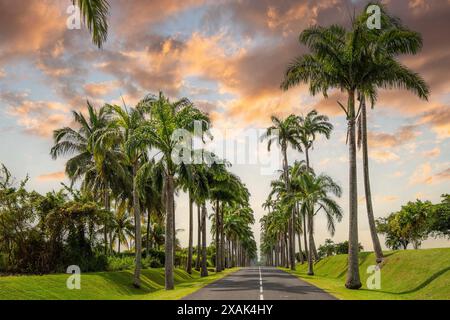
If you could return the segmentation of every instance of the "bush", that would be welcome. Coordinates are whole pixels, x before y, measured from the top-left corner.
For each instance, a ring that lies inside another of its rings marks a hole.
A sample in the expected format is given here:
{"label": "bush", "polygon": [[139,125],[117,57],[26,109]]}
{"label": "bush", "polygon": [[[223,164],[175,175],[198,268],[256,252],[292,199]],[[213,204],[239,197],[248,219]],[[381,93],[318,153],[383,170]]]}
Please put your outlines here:
{"label": "bush", "polygon": [[124,255],[125,256],[112,256],[108,257],[108,261],[107,270],[110,271],[117,271],[126,270],[134,268],[134,255],[133,257]]}
{"label": "bush", "polygon": [[150,257],[145,257],[147,258],[143,259],[143,267],[146,268],[162,268],[163,266],[163,264],[158,260],[154,258]]}

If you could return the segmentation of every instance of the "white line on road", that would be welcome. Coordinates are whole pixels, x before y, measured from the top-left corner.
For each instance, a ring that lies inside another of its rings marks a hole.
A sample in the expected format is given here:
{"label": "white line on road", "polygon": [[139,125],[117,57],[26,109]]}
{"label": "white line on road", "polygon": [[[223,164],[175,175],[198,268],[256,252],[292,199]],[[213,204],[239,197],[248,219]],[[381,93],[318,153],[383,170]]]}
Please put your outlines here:
{"label": "white line on road", "polygon": [[263,291],[262,280],[261,267],[259,267],[259,275],[260,291],[260,300],[264,300]]}

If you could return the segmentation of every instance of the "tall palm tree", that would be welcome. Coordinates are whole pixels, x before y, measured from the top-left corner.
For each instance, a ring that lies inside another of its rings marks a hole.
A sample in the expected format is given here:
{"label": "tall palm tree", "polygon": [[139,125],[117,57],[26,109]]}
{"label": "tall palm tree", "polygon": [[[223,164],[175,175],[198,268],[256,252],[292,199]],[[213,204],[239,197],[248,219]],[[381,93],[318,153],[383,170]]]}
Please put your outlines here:
{"label": "tall palm tree", "polygon": [[99,129],[94,135],[96,140],[94,152],[100,160],[105,153],[112,148],[119,148],[122,152],[124,156],[122,163],[125,168],[130,169],[131,173],[130,183],[132,186],[131,198],[135,224],[135,268],[133,280],[133,285],[138,288],[140,287],[140,281],[142,250],[141,213],[141,204],[136,177],[139,169],[147,160],[146,149],[146,144],[141,141],[131,138],[136,130],[144,124],[143,105],[149,101],[144,100],[139,103],[136,108],[125,108],[115,105],[108,105],[107,107],[111,117],[109,124],[104,128]]}
{"label": "tall palm tree", "polygon": [[[329,121],[329,118],[325,115],[318,114],[317,110],[311,110],[305,117],[301,116],[299,118],[300,142],[303,148],[305,154],[306,160],[306,165],[308,169],[311,169],[310,161],[309,156],[309,150],[313,148],[313,144],[315,140],[317,135],[324,135],[328,140],[330,137],[333,126]],[[312,246],[314,250],[314,257],[317,262],[318,256],[314,240],[312,237],[313,241]],[[306,218],[307,217],[303,217],[305,222]]]}
{"label": "tall palm tree", "polygon": [[[366,96],[371,97],[373,109],[374,103],[374,92],[377,87],[385,87],[385,83],[397,79],[399,86],[403,81],[403,87],[416,94],[422,99],[427,99],[429,94],[429,90],[426,84],[420,76],[409,71],[410,76],[404,77],[403,69],[401,72],[393,72],[388,78],[383,75],[378,79],[374,77],[372,85],[365,90],[361,89],[359,93],[360,109],[361,110],[358,123],[359,126],[358,147],[362,147],[365,196],[369,225],[372,241],[377,263],[382,261],[383,255],[379,239],[376,230],[371,193],[369,171],[367,131],[367,117]],[[422,47],[422,39],[420,34],[410,30],[402,25],[399,19],[389,15],[384,6],[381,6],[382,10],[383,26],[380,30],[364,28],[359,27],[361,31],[367,33],[364,37],[371,45],[366,48],[363,53],[362,58],[367,64],[373,64],[374,56],[376,61],[384,59],[391,59],[402,54],[416,54]],[[355,24],[360,25],[366,22],[368,17],[365,9],[362,14],[356,19]]]}
{"label": "tall palm tree", "polygon": [[[364,27],[360,24],[354,23],[351,32],[338,25],[327,27],[316,26],[305,29],[300,35],[300,42],[304,44],[310,49],[311,53],[298,57],[287,69],[281,87],[286,90],[300,83],[308,83],[311,94],[323,93],[326,98],[328,89],[336,88],[347,93],[348,101],[346,107],[339,102],[339,106],[343,109],[347,117],[349,158],[349,264],[346,283],[346,288],[357,289],[361,287],[358,263],[359,244],[358,239],[357,202],[356,139],[356,122],[359,112],[355,107],[355,101],[358,90],[371,94],[372,100],[376,96],[373,87],[374,82],[386,88],[409,88],[416,90],[412,85],[411,79],[417,79],[418,75],[413,73],[392,58],[374,59],[368,64],[363,51],[369,47],[365,35]],[[425,94],[421,90],[418,94]]]}
{"label": "tall palm tree", "polygon": [[135,131],[131,139],[133,141],[129,146],[144,144],[158,151],[162,155],[161,162],[164,173],[164,189],[166,203],[165,262],[165,287],[168,291],[174,288],[173,270],[174,266],[174,242],[175,238],[174,229],[174,212],[175,204],[174,200],[175,184],[175,176],[178,172],[179,166],[173,159],[173,155],[179,142],[174,136],[177,129],[183,129],[194,133],[194,121],[199,121],[203,123],[209,123],[209,119],[207,115],[196,109],[190,101],[185,98],[172,102],[161,93],[156,97],[152,97],[148,98],[147,108],[151,118],[142,126]]}
{"label": "tall palm tree", "polygon": [[[273,115],[271,118],[272,122],[272,126],[269,127],[261,138],[261,140],[268,140],[268,148],[269,152],[273,142],[277,142],[281,149],[283,160],[283,169],[285,186],[288,193],[289,191],[289,178],[288,165],[287,150],[288,146],[301,151],[299,141],[298,120],[296,116],[290,114],[286,119],[282,120]],[[290,268],[295,271],[295,253],[294,210],[292,212],[289,224],[289,256]]]}
{"label": "tall palm tree", "polygon": [[92,42],[100,48],[107,39],[108,30],[108,26],[109,4],[107,0],[72,0],[72,3],[77,5],[80,9],[81,14],[87,27],[91,34],[92,38]]}
{"label": "tall palm tree", "polygon": [[[184,163],[180,165],[179,175],[179,179],[181,183],[184,190],[188,192],[189,210],[189,228],[188,253],[186,269],[187,273],[192,274],[193,245],[193,216],[194,206],[196,194],[208,192],[208,183],[207,178],[205,175],[205,171],[201,165],[197,164],[184,164]],[[200,233],[200,226],[199,231]]]}

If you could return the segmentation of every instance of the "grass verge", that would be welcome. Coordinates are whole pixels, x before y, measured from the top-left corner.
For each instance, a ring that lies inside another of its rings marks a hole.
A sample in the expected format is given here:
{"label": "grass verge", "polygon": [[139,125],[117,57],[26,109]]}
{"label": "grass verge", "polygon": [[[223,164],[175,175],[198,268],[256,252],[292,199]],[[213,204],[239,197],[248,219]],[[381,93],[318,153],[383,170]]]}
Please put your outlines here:
{"label": "grass verge", "polygon": [[176,269],[174,273],[175,289],[168,291],[164,290],[164,268],[144,269],[141,276],[142,284],[141,289],[137,289],[132,286],[133,273],[131,270],[111,272],[101,272],[81,274],[81,290],[68,290],[66,284],[69,274],[54,274],[39,276],[0,276],[0,300],[10,299],[15,300],[99,300],[122,299],[165,300],[174,300],[179,299],[239,269],[238,268],[228,269],[219,273],[210,272],[208,277],[201,278],[199,272],[194,270],[191,275],[180,269]]}
{"label": "grass verge", "polygon": [[321,288],[340,299],[359,300],[431,300],[437,299],[450,300],[450,248],[433,249],[391,251],[385,252],[385,258],[381,266],[381,288],[377,290],[371,290],[367,288],[367,280],[372,274],[367,272],[367,268],[375,263],[375,255],[371,252],[362,252],[359,256],[361,282],[364,286],[358,290],[347,290],[344,285],[347,269],[347,255],[338,255],[325,258],[314,265],[315,276],[307,276],[307,264],[297,265],[296,271],[285,270],[308,282]]}

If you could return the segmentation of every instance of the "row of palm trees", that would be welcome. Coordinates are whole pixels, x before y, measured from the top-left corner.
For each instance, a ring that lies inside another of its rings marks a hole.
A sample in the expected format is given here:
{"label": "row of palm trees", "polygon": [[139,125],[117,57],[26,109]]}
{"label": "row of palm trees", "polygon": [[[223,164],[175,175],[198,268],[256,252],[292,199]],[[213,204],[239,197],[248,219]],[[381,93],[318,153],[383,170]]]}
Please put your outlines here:
{"label": "row of palm trees", "polygon": [[[267,263],[271,265],[291,267],[294,271],[296,261],[295,246],[295,237],[298,236],[299,258],[302,264],[304,261],[301,239],[302,235],[309,268],[309,274],[313,274],[313,261],[318,259],[314,238],[314,216],[323,211],[326,215],[330,232],[334,234],[336,220],[340,221],[342,217],[342,211],[331,195],[341,196],[341,188],[327,175],[316,175],[310,165],[309,156],[309,151],[313,146],[315,140],[318,135],[323,135],[328,139],[333,128],[327,116],[318,114],[314,109],[304,117],[291,115],[282,121],[273,115],[272,119],[273,125],[267,129],[263,139],[268,139],[268,147],[277,142],[283,155],[283,168],[282,173],[278,179],[271,182],[271,191],[268,198],[262,206],[270,212],[260,220],[262,230],[261,249]],[[288,166],[287,151],[288,144],[294,149],[305,153],[306,161],[295,161],[292,166]]]}
{"label": "row of palm trees", "polygon": [[[405,89],[412,92],[422,99],[427,99],[429,95],[429,88],[421,76],[408,69],[397,60],[399,55],[408,54],[416,54],[422,47],[422,39],[420,34],[405,27],[398,18],[391,16],[383,5],[377,3],[381,10],[381,29],[369,29],[366,24],[369,15],[366,9],[358,16],[352,18],[350,30],[336,24],[326,27],[316,26],[305,29],[300,35],[299,39],[311,52],[295,59],[287,68],[281,88],[287,90],[301,83],[308,84],[311,95],[322,94],[326,97],[329,90],[336,89],[346,94],[348,100],[345,105],[338,101],[338,104],[345,113],[347,121],[347,139],[349,154],[349,249],[346,288],[357,289],[361,287],[358,265],[358,217],[357,166],[356,151],[357,145],[362,147],[365,195],[368,218],[372,240],[377,262],[381,262],[383,256],[375,225],[369,175],[366,99],[369,99],[373,107],[377,99],[379,89]],[[286,174],[287,162],[284,170]],[[359,100],[359,106],[355,103]],[[287,184],[287,173],[285,180]]]}
{"label": "row of palm trees", "polygon": [[[216,270],[220,271],[226,266],[243,265],[256,255],[256,247],[250,227],[253,217],[249,204],[249,192],[239,178],[228,170],[229,165],[219,162],[194,164],[189,161],[178,163],[176,156],[179,140],[174,138],[178,129],[182,129],[195,135],[194,122],[200,123],[205,132],[211,124],[208,115],[196,108],[192,102],[185,98],[172,102],[161,93],[157,95],[148,95],[134,107],[111,105],[107,104],[98,110],[88,103],[88,116],[74,110],[73,115],[76,128],[66,127],[54,131],[54,145],[51,150],[52,158],[71,155],[66,164],[66,173],[72,182],[81,181],[81,189],[91,191],[98,201],[102,201],[104,208],[109,213],[114,206],[114,218],[105,220],[102,230],[105,253],[113,251],[113,241],[117,240],[118,248],[129,237],[131,223],[126,214],[133,213],[133,233],[136,263],[133,284],[140,288],[140,279],[143,237],[141,227],[143,216],[147,216],[146,235],[147,251],[152,220],[164,226],[165,270],[165,289],[174,289],[173,274],[176,238],[175,221],[175,193],[179,190],[185,190],[189,196],[189,237],[187,271],[192,273],[193,247],[193,206],[197,206],[199,218],[198,243],[201,272],[203,276],[207,275],[206,237],[207,201],[211,201],[215,210],[214,222],[215,226]],[[197,150],[193,150],[190,157],[194,156]],[[234,250],[231,255],[231,243]]]}
{"label": "row of palm trees", "polygon": [[[347,102],[344,106],[341,102],[337,103],[345,113],[348,127],[347,138],[349,157],[349,252],[346,288],[356,289],[361,287],[358,265],[358,207],[356,146],[362,147],[365,197],[370,230],[377,262],[381,262],[383,256],[375,225],[370,184],[368,155],[366,99],[369,99],[373,107],[377,99],[379,89],[401,88],[409,90],[422,99],[428,99],[430,89],[420,75],[411,71],[397,60],[399,55],[415,54],[422,49],[422,35],[409,29],[401,23],[400,19],[390,15],[381,3],[368,3],[363,12],[352,19],[350,30],[336,24],[326,27],[316,26],[305,29],[300,35],[299,41],[308,47],[311,52],[295,59],[287,69],[281,87],[283,91],[302,83],[308,84],[312,96],[321,93],[326,97],[329,90],[336,89],[347,94]],[[100,47],[106,39],[107,29],[108,2],[104,0],[77,0],[80,7],[84,7],[82,13],[92,34],[93,42]],[[366,23],[369,17],[367,7],[374,4],[378,5],[380,9],[381,29],[369,29]],[[286,140],[281,144],[285,162],[283,166],[285,188],[289,190],[287,170],[288,165],[286,151],[290,141]],[[293,237],[289,237],[290,247],[288,254],[291,268],[295,267]],[[293,235],[295,227],[294,210],[292,210],[289,220],[289,230]],[[309,167],[308,148],[305,148],[307,167]],[[357,99],[360,106],[356,105]]]}

